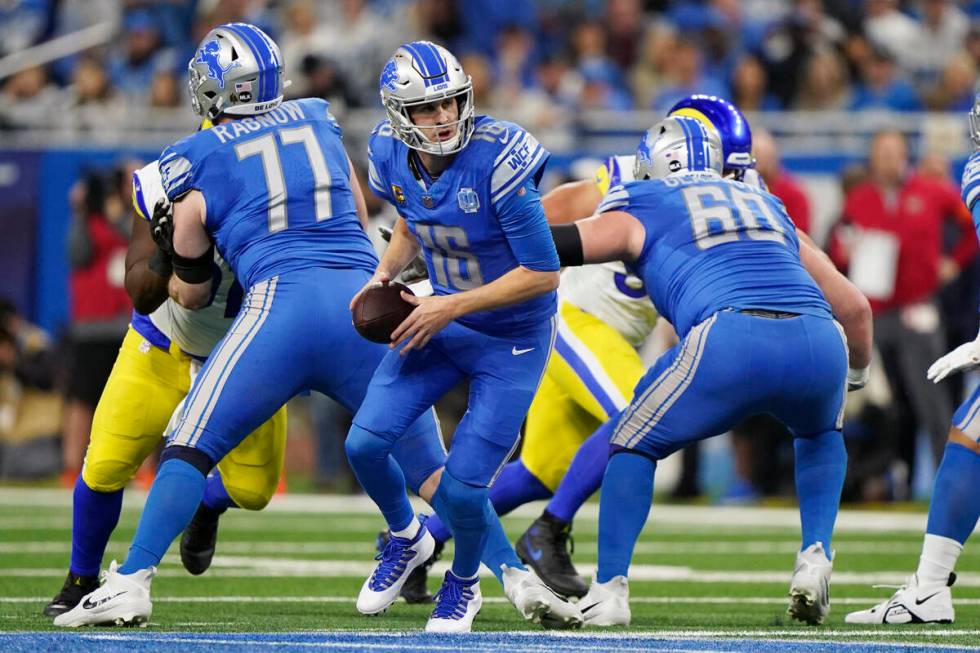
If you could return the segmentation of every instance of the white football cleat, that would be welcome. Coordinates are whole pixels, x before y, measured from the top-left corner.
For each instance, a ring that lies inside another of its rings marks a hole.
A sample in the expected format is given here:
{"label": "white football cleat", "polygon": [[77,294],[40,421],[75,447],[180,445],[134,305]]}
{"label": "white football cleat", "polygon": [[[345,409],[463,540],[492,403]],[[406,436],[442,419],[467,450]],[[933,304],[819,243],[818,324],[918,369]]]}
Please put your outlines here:
{"label": "white football cleat", "polygon": [[430,558],[435,548],[435,541],[423,522],[413,539],[391,536],[383,550],[375,559],[380,561],[376,568],[363,584],[355,606],[359,612],[366,615],[378,615],[387,610],[398,598],[401,590],[411,572]]}
{"label": "white football cleat", "polygon": [[524,570],[502,564],[503,584],[506,596],[526,620],[542,625],[545,629],[573,629],[582,627],[583,617],[578,608],[554,592],[530,570]]}
{"label": "white football cleat", "polygon": [[796,563],[789,590],[790,604],[787,611],[793,618],[811,625],[821,625],[830,611],[829,598],[829,583],[832,571],[832,561],[827,559],[822,542],[816,542],[803,551],[797,552]]}
{"label": "white football cleat", "polygon": [[470,632],[472,628],[472,623],[482,606],[482,597],[478,576],[469,580],[460,579],[451,572],[447,571],[444,578],[444,583],[435,598],[437,604],[426,625],[425,632],[458,633]]}
{"label": "white football cleat", "polygon": [[152,604],[150,600],[150,583],[156,572],[156,567],[149,567],[128,575],[119,573],[116,561],[112,561],[103,583],[99,588],[86,595],[79,604],[69,611],[55,617],[53,625],[63,627],[75,627],[87,625],[144,625],[148,620],[152,611]]}
{"label": "white football cleat", "polygon": [[585,624],[589,626],[614,626],[618,625],[629,626],[631,619],[631,611],[629,607],[629,593],[628,582],[625,576],[620,575],[614,577],[605,583],[600,583],[594,579],[586,595],[580,600],[579,605],[585,620]]}
{"label": "white football cleat", "polygon": [[852,612],[846,615],[844,622],[854,624],[898,624],[921,623],[953,623],[955,617],[950,588],[957,577],[951,573],[947,583],[934,583],[920,586],[916,575],[911,576],[907,584],[899,588],[889,599],[866,610]]}

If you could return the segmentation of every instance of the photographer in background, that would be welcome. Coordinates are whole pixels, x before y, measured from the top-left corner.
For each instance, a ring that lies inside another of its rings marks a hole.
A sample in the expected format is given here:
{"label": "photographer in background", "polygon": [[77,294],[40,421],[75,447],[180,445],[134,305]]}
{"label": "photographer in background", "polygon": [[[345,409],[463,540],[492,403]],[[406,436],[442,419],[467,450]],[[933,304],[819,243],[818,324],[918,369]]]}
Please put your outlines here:
{"label": "photographer in background", "polygon": [[63,431],[63,458],[62,485],[72,487],[81,467],[95,408],[112,367],[120,343],[127,327],[131,305],[123,285],[130,216],[128,201],[120,201],[120,195],[129,196],[129,176],[121,166],[107,178],[91,173],[72,188],[70,196],[73,214],[68,240],[68,256],[71,268],[70,286],[72,308],[66,348],[68,371]]}

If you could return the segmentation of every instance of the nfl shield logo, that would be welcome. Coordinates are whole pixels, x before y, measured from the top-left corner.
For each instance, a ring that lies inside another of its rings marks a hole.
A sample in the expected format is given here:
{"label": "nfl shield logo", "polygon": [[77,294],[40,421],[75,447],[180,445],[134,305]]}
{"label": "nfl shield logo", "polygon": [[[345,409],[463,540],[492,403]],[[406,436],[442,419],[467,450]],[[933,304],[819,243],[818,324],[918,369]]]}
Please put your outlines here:
{"label": "nfl shield logo", "polygon": [[466,213],[476,213],[479,209],[479,198],[476,192],[471,188],[462,188],[458,193],[457,197],[460,209]]}

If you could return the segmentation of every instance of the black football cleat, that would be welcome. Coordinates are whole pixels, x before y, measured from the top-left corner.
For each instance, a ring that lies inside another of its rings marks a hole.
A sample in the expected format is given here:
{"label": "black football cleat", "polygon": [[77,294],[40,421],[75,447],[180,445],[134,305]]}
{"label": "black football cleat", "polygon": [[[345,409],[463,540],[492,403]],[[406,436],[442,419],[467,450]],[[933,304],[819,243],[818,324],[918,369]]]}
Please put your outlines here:
{"label": "black football cleat", "polygon": [[571,535],[571,523],[564,523],[545,511],[518,540],[515,548],[518,555],[525,564],[531,567],[542,581],[555,592],[565,597],[582,597],[588,592],[588,586],[578,573],[571,560],[570,553],[574,551],[574,545]]}
{"label": "black football cleat", "polygon": [[85,596],[99,587],[98,576],[80,576],[69,571],[63,587],[57,595],[42,609],[45,616],[54,617],[69,611],[76,607],[82,599]]}
{"label": "black football cleat", "polygon": [[[427,586],[428,573],[434,563],[440,559],[445,543],[436,541],[433,553],[425,562],[414,569],[407,578],[401,590],[400,595],[408,604],[428,604],[434,602],[434,598],[429,592]],[[377,551],[381,552],[387,543],[391,533],[387,530],[379,532],[376,542]],[[424,521],[424,516],[420,516],[420,521]]]}
{"label": "black football cleat", "polygon": [[217,511],[201,504],[191,521],[183,532],[180,543],[180,553],[183,566],[191,575],[199,575],[203,573],[210,567],[215,552],[219,517],[223,511]]}

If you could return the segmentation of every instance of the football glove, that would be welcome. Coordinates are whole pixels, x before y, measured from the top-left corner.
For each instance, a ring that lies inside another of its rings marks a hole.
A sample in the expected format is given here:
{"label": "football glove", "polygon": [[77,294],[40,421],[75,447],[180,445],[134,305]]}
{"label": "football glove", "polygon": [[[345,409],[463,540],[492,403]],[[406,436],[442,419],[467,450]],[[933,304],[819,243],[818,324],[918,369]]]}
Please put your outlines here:
{"label": "football glove", "polygon": [[[399,276],[403,283],[409,285],[423,280],[428,278],[428,271],[424,259],[421,254],[415,257],[405,268]],[[393,233],[391,228],[379,225],[378,230],[384,240],[390,243]]]}
{"label": "football glove", "polygon": [[963,344],[940,358],[931,365],[927,372],[927,378],[937,384],[951,374],[972,368],[980,365],[980,334],[976,340]]}
{"label": "football glove", "polygon": [[172,204],[164,197],[156,201],[150,220],[151,235],[158,248],[169,257],[173,255],[173,237],[174,233]]}

